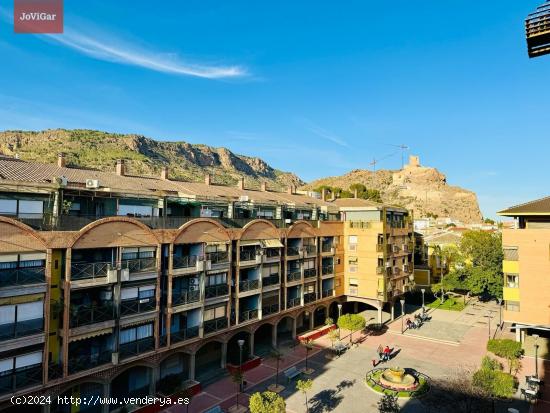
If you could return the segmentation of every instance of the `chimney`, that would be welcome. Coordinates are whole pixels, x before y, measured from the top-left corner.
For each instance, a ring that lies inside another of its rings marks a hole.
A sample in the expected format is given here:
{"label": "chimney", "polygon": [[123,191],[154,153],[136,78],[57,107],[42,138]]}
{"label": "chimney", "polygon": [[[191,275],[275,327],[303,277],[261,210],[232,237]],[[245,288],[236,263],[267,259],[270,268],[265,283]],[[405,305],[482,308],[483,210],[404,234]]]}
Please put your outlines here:
{"label": "chimney", "polygon": [[58,152],[57,162],[57,166],[61,168],[64,168],[66,165],[66,161],[65,154],[64,152],[60,152],[59,154]]}
{"label": "chimney", "polygon": [[204,183],[207,185],[211,185],[211,175],[208,173],[206,173],[204,179]]}
{"label": "chimney", "polygon": [[120,159],[118,159],[116,165],[116,174],[119,176],[124,176],[125,174],[125,167],[124,160]]}
{"label": "chimney", "polygon": [[358,190],[356,187],[354,190],[354,198],[357,199],[358,197]]}
{"label": "chimney", "polygon": [[261,185],[261,191],[263,192],[267,192],[267,184],[266,182],[262,182]]}
{"label": "chimney", "polygon": [[326,188],[322,188],[321,194],[321,198],[324,202],[326,199],[326,197],[327,193]]}
{"label": "chimney", "polygon": [[287,191],[288,194],[295,194],[296,190],[296,187],[292,184],[288,186]]}
{"label": "chimney", "polygon": [[168,180],[169,178],[168,179],[169,170],[167,166],[163,166],[161,170],[161,179],[164,180]]}
{"label": "chimney", "polygon": [[240,177],[238,181],[237,187],[242,190],[246,189],[244,187],[244,177]]}

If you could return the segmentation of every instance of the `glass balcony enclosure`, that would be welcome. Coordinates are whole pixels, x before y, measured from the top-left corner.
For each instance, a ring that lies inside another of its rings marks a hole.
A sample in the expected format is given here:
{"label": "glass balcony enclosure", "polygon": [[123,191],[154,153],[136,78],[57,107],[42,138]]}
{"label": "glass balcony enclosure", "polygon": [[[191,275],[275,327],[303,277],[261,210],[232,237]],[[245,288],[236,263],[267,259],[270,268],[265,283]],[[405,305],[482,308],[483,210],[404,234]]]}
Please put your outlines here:
{"label": "glass balcony enclosure", "polygon": [[43,333],[44,323],[44,302],[41,300],[32,302],[15,304],[16,305],[4,305],[0,306],[0,341],[22,337],[35,334]]}
{"label": "glass balcony enclosure", "polygon": [[113,293],[110,286],[99,288],[91,288],[84,290],[76,290],[71,293],[70,312],[69,316],[70,328],[74,328],[82,326],[106,321],[114,319],[114,310]]}
{"label": "glass balcony enclosure", "polygon": [[45,282],[45,274],[46,252],[41,252],[37,253],[0,254],[0,287],[8,286],[32,284]]}

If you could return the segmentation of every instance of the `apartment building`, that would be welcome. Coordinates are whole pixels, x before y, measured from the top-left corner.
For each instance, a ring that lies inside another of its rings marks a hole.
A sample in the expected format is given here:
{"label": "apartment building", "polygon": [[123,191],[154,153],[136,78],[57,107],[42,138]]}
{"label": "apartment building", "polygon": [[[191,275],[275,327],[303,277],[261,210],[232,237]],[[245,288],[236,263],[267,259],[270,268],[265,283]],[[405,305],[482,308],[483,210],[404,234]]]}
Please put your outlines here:
{"label": "apartment building", "polygon": [[503,295],[504,303],[503,320],[515,327],[517,341],[524,341],[526,335],[537,334],[550,338],[550,279],[548,275],[550,271],[550,196],[503,210],[497,214],[503,216],[516,218],[516,229],[503,229],[502,234],[504,254],[503,268],[504,278],[504,284]]}
{"label": "apartment building", "polygon": [[[338,317],[338,302],[355,311],[363,304],[382,309],[410,288],[407,275],[412,269],[412,262],[408,257],[410,222],[407,211],[378,204],[363,205],[356,211],[346,210],[343,200],[329,201],[298,194],[292,186],[285,192],[270,191],[265,184],[256,189],[247,188],[243,179],[234,187],[215,185],[208,174],[202,184],[171,180],[165,167],[158,177],[129,176],[124,161],[117,161],[116,173],[66,167],[63,153],[55,166],[0,157],[0,408],[9,408],[12,394],[136,397],[152,394],[169,394],[180,387],[204,385],[222,374],[229,365],[239,364],[239,339],[245,340],[245,360],[267,354],[271,348],[295,340],[297,335],[324,324],[327,317]],[[28,407],[26,411],[77,412],[115,412],[121,406],[70,406],[56,405]],[[392,251],[394,242],[403,250]],[[380,266],[387,270],[379,275]]]}
{"label": "apartment building", "polygon": [[529,57],[533,58],[549,54],[550,52],[550,0],[546,0],[544,4],[538,6],[536,10],[528,15],[525,22],[526,37]]}

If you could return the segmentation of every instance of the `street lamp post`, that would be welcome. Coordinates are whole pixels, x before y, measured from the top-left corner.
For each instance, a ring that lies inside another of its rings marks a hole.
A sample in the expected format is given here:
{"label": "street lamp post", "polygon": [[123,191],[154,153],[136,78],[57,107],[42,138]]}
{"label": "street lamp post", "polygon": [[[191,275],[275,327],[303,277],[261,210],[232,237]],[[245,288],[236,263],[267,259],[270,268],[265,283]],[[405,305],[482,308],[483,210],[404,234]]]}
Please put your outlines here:
{"label": "street lamp post", "polygon": [[240,381],[239,385],[239,389],[237,395],[237,410],[239,407],[239,403],[238,399],[239,395],[242,389],[243,380],[242,373],[242,353],[243,349],[244,341],[245,340],[241,339],[237,341],[239,348],[239,381]]}
{"label": "street lamp post", "polygon": [[400,300],[401,306],[401,334],[405,333],[404,332],[404,314],[405,316],[404,310],[405,300],[403,299]]}
{"label": "street lamp post", "polygon": [[425,305],[425,291],[427,291],[423,288],[421,289],[422,297],[422,309],[424,309]]}
{"label": "street lamp post", "polygon": [[[337,306],[338,308],[338,319],[341,317],[342,308],[342,304],[339,303]],[[341,331],[339,325],[338,328],[339,338],[338,336],[339,342],[341,339]],[[337,319],[337,321],[338,324],[338,320]]]}
{"label": "street lamp post", "polygon": [[488,335],[489,341],[491,338],[491,313],[490,310],[487,314],[488,322]]}
{"label": "street lamp post", "polygon": [[539,335],[537,334],[533,334],[533,336],[535,339],[534,350],[535,348],[535,375],[538,379],[538,347],[539,349],[538,341]]}
{"label": "street lamp post", "polygon": [[502,298],[498,298],[499,310],[499,329],[503,330],[502,329]]}

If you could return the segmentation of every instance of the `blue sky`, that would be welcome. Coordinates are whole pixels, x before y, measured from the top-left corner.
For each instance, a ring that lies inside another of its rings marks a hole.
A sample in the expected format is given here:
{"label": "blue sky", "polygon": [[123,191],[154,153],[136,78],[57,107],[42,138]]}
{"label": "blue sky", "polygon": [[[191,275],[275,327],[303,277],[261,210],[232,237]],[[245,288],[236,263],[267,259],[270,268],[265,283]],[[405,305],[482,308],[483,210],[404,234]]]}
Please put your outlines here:
{"label": "blue sky", "polygon": [[[65,35],[14,35],[10,7],[0,5],[0,129],[88,128],[145,135],[164,140],[179,140],[227,147],[238,153],[261,157],[277,168],[295,172],[305,180],[344,173],[355,168],[368,168],[373,156],[380,159],[396,151],[392,145],[407,144],[425,165],[436,167],[447,174],[448,182],[476,191],[484,214],[491,217],[501,208],[550,194],[547,188],[549,140],[550,56],[528,60],[524,36],[524,17],[544,0],[500,0],[346,1],[281,1],[268,3],[253,1],[192,1],[160,3],[148,1],[65,1]],[[380,168],[399,168],[402,159],[396,154],[380,162]]]}

